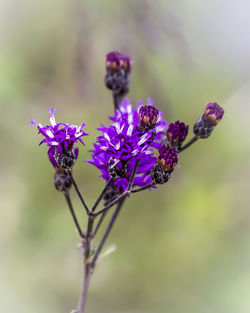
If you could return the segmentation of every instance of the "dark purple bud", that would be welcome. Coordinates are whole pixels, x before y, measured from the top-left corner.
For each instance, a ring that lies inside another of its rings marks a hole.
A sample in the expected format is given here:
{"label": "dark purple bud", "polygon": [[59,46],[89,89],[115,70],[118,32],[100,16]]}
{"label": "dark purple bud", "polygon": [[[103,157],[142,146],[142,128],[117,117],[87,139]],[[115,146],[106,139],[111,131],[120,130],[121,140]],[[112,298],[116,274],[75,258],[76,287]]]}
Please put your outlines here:
{"label": "dark purple bud", "polygon": [[224,111],[222,107],[221,107],[216,103],[208,103],[203,114],[201,115],[194,125],[194,134],[199,138],[208,138],[211,134],[214,128],[217,124],[222,118],[224,114]]}
{"label": "dark purple bud", "polygon": [[122,69],[128,73],[129,72],[130,72],[132,65],[132,61],[130,57],[119,52],[115,51],[111,52],[106,55],[106,66],[107,70],[119,71]]}
{"label": "dark purple bud", "polygon": [[129,75],[132,65],[132,61],[130,57],[120,53],[116,51],[112,52],[111,52],[106,55],[106,67],[107,73],[106,71],[105,81],[106,87],[112,91],[114,95],[121,97],[125,95],[129,90],[129,82],[130,84]]}
{"label": "dark purple bud", "polygon": [[159,150],[159,152],[157,158],[157,163],[163,167],[163,168],[166,172],[171,171],[172,171],[175,166],[177,165],[178,161],[178,153],[175,147],[167,145],[163,145]]}
{"label": "dark purple bud", "polygon": [[66,191],[71,187],[72,183],[70,176],[68,175],[64,169],[60,168],[56,168],[56,170],[54,176],[54,184],[56,189],[61,192]]}
{"label": "dark purple bud", "polygon": [[154,183],[155,181],[155,184],[162,184],[166,183],[170,179],[172,171],[173,170],[169,171],[166,172],[162,166],[156,163],[151,171],[151,176]]}
{"label": "dark purple bud", "polygon": [[139,114],[140,128],[142,128],[145,130],[154,128],[157,122],[159,116],[159,112],[155,107],[151,105],[146,105],[148,106],[141,106],[139,110]]}
{"label": "dark purple bud", "polygon": [[211,134],[214,128],[214,126],[209,123],[204,119],[203,115],[201,115],[197,121],[195,123],[193,129],[194,133],[196,137],[204,139],[209,137]]}
{"label": "dark purple bud", "polygon": [[184,141],[188,133],[189,126],[184,123],[184,122],[177,121],[173,123],[170,123],[167,130],[167,137],[171,145],[178,146]]}
{"label": "dark purple bud", "polygon": [[224,114],[224,112],[223,108],[216,103],[208,103],[206,106],[203,116],[206,121],[211,125],[215,126],[222,118]]}

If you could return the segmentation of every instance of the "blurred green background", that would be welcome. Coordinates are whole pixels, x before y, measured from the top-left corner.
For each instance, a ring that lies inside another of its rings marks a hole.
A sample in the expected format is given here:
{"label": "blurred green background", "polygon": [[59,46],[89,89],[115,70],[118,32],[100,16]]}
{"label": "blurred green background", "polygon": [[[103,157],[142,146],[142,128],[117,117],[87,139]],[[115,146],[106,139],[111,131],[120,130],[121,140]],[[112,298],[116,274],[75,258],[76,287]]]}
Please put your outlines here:
{"label": "blurred green background", "polygon": [[[113,109],[111,95],[104,87],[105,55],[109,50],[118,50],[132,56],[134,63],[129,97],[134,104],[140,99],[154,98],[168,121],[180,119],[192,125],[209,101],[218,101],[225,109],[225,116],[209,139],[201,140],[180,156],[180,161],[169,183],[154,191],[138,194],[126,203],[108,241],[117,244],[118,250],[100,263],[91,282],[87,313],[250,313],[250,257],[249,158],[250,148],[249,129],[250,111],[249,107],[250,91],[250,3],[246,1],[220,0],[200,1],[168,0],[160,1],[138,0],[115,1],[109,0],[56,0],[18,1],[0,0],[0,140],[1,144],[0,217],[0,312],[39,313],[46,312],[69,313],[77,304],[82,278],[82,262],[80,252],[76,249],[78,237],[63,197],[53,186],[53,170],[48,161],[45,146],[38,147],[39,138],[35,129],[27,126],[31,116],[46,125],[48,118],[47,109],[52,105],[57,108],[56,117],[58,121],[67,121],[77,124],[87,122],[86,130],[90,135],[86,140],[86,148],[81,147],[80,155],[75,168],[75,176],[89,204],[93,203],[103,184],[96,169],[83,161],[91,156],[88,152],[97,134],[96,127],[106,122]],[[83,211],[72,189],[73,200],[80,215]]]}

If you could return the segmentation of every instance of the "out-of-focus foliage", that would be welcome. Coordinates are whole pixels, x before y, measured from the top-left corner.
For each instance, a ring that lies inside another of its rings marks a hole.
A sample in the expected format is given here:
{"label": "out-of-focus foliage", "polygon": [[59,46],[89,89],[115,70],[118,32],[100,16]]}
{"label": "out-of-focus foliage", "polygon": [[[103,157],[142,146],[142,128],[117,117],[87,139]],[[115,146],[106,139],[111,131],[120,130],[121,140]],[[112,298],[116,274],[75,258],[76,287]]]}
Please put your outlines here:
{"label": "out-of-focus foliage", "polygon": [[[137,195],[127,202],[108,242],[118,244],[118,251],[104,259],[93,277],[88,304],[88,312],[97,313],[183,313],[244,313],[249,312],[250,265],[249,148],[249,108],[250,88],[249,73],[250,61],[249,16],[250,6],[247,1],[220,0],[200,1],[160,1],[138,0],[116,1],[110,0],[36,1],[0,0],[0,141],[1,145],[0,216],[1,220],[0,235],[0,311],[7,313],[69,312],[77,302],[81,284],[82,266],[80,252],[75,249],[78,239],[63,197],[53,188],[53,170],[47,159],[45,147],[38,147],[39,139],[34,128],[28,128],[29,118],[34,117],[44,123],[48,120],[47,108],[52,105],[57,108],[57,119],[79,124],[83,121],[87,122],[86,130],[90,135],[86,141],[87,148],[82,148],[74,172],[88,203],[93,203],[103,184],[95,168],[84,162],[97,133],[95,129],[101,122],[105,123],[113,108],[111,96],[103,85],[105,52],[116,49],[132,56],[135,64],[132,73],[130,99],[135,103],[139,99],[153,97],[169,121],[180,119],[192,126],[208,101],[217,101],[225,108],[225,117],[208,140],[201,140],[180,156],[180,162],[169,183],[153,191]],[[84,213],[72,190],[78,213]]]}

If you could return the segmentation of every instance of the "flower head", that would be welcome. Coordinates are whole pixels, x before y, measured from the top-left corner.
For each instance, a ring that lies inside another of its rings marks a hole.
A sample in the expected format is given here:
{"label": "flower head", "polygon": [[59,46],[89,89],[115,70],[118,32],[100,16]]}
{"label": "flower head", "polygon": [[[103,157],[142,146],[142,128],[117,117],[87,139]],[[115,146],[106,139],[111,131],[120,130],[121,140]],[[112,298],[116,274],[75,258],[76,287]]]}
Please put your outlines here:
{"label": "flower head", "polygon": [[85,125],[84,123],[79,126],[74,125],[66,123],[56,123],[54,114],[56,110],[53,108],[49,108],[50,120],[50,125],[43,126],[39,123],[37,124],[34,119],[31,119],[30,126],[36,126],[38,129],[38,134],[43,134],[44,138],[40,143],[40,145],[44,143],[49,147],[48,154],[50,161],[54,167],[60,167],[70,168],[75,162],[78,156],[78,148],[73,147],[75,143],[79,141],[84,145],[81,137],[88,135],[83,130]]}
{"label": "flower head", "polygon": [[170,123],[168,126],[167,133],[167,137],[169,141],[171,144],[172,145],[178,146],[179,145],[184,141],[188,133],[188,128],[190,127],[183,122],[177,121],[173,123]]}
{"label": "flower head", "polygon": [[205,120],[209,123],[214,126],[221,120],[224,114],[224,112],[223,108],[216,103],[208,103],[206,106],[203,116]]}
{"label": "flower head", "polygon": [[140,160],[139,166],[137,170],[137,174],[134,181],[134,185],[144,186],[152,181],[150,174],[150,172],[156,161],[153,151],[154,146],[164,133],[166,126],[165,121],[161,120],[156,124],[154,129],[143,131],[138,130],[139,120],[138,110],[134,109],[128,100],[129,99],[124,99],[120,107],[120,109],[115,112],[114,116],[110,117],[112,124],[107,127],[103,126],[99,129],[102,133],[102,135],[98,136],[92,152],[92,158],[94,159],[88,162],[92,164],[101,170],[101,175],[107,182],[111,176],[115,179],[114,185],[118,188],[125,190],[128,185],[129,179],[137,160]]}
{"label": "flower head", "polygon": [[167,145],[163,145],[159,150],[158,157],[157,155],[157,160],[158,164],[162,166],[166,172],[171,171],[172,171],[175,166],[177,165],[178,161],[178,153],[175,147],[174,147]]}

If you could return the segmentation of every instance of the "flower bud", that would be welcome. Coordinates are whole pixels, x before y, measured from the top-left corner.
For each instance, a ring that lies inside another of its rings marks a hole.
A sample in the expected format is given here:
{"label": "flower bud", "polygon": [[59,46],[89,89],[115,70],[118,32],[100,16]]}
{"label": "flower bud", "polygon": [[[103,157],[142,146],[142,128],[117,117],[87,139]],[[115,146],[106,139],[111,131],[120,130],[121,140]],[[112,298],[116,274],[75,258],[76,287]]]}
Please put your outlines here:
{"label": "flower bud", "polygon": [[163,145],[159,150],[159,152],[157,158],[157,163],[163,167],[163,168],[166,172],[171,171],[172,171],[175,166],[177,165],[178,161],[178,153],[175,147],[172,147],[168,145]]}
{"label": "flower bud", "polygon": [[66,191],[71,187],[72,183],[70,176],[68,175],[64,169],[60,168],[56,168],[56,170],[54,176],[54,184],[56,189],[61,192]]}
{"label": "flower bud", "polygon": [[166,172],[162,166],[156,163],[151,171],[151,175],[152,179],[155,184],[163,184],[165,183],[169,180],[171,176],[172,170]]}
{"label": "flower bud", "polygon": [[146,105],[148,106],[141,106],[139,110],[139,117],[140,125],[138,125],[138,129],[139,131],[143,131],[148,130],[154,128],[157,122],[159,116],[159,112],[155,107],[151,105]]}
{"label": "flower bud", "polygon": [[197,138],[208,138],[211,134],[214,128],[217,124],[222,118],[224,114],[224,111],[222,107],[221,107],[216,103],[208,103],[203,114],[199,118],[194,125],[193,131]]}
{"label": "flower bud", "polygon": [[112,90],[115,95],[119,96],[123,96],[128,92],[129,88],[129,74],[131,70],[132,65],[132,61],[130,57],[116,51],[112,52],[111,52],[106,55],[106,70],[107,70],[105,78],[105,83],[108,89]]}
{"label": "flower bud", "polygon": [[209,124],[215,126],[222,118],[224,114],[224,111],[222,107],[221,107],[216,103],[208,103],[205,109],[203,116],[204,120]]}
{"label": "flower bud", "polygon": [[170,123],[168,126],[167,133],[167,137],[170,144],[177,147],[179,149],[182,143],[185,139],[188,133],[189,126],[184,123],[184,122],[177,121],[173,123]]}

